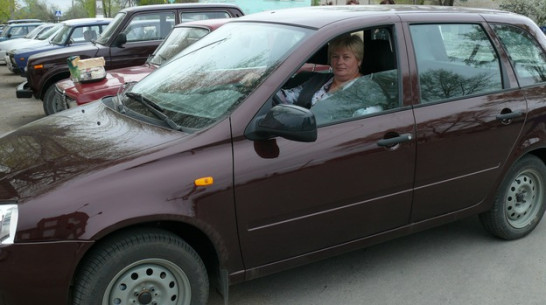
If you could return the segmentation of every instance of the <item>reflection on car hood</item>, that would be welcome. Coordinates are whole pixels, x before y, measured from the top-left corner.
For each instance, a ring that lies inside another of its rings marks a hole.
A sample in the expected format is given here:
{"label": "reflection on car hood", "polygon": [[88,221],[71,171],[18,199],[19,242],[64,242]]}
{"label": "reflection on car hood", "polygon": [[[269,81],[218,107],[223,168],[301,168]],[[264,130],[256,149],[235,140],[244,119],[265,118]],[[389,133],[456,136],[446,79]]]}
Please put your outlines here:
{"label": "reflection on car hood", "polygon": [[152,152],[161,145],[185,136],[184,133],[167,130],[140,122],[121,115],[108,108],[102,103],[92,103],[88,105],[49,116],[24,126],[0,138],[0,200],[10,199],[23,201],[31,196],[36,196],[56,188],[69,180],[133,159],[144,154]]}
{"label": "reflection on car hood", "polygon": [[145,65],[109,70],[104,79],[96,82],[80,83],[75,83],[69,79],[59,81],[56,85],[59,90],[64,91],[67,96],[77,101],[79,105],[87,103],[96,100],[105,96],[111,96],[117,94],[118,90],[124,83],[137,82],[157,68],[153,65],[145,64]]}
{"label": "reflection on car hood", "polygon": [[30,40],[16,45],[17,48],[13,49],[7,49],[7,51],[9,51],[13,50],[13,52],[11,53],[17,54],[24,53],[40,48],[47,46],[51,45],[50,44],[48,40]]}
{"label": "reflection on car hood", "polygon": [[[5,41],[0,42],[0,50],[5,50],[7,51],[12,49],[14,45],[15,46],[18,46],[19,44],[23,44],[27,43],[31,41],[35,41],[34,39],[24,38],[15,38],[17,39],[13,39]],[[36,40],[39,41],[41,40]]]}

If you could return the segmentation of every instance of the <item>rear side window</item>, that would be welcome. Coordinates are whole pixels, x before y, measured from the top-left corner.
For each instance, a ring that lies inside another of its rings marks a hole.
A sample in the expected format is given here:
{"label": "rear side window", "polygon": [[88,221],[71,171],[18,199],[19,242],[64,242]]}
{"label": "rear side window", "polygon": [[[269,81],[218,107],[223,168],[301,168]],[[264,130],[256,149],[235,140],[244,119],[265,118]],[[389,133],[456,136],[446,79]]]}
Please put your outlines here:
{"label": "rear side window", "polygon": [[522,29],[514,26],[497,24],[492,27],[499,37],[510,58],[513,67],[517,75],[520,86],[526,86],[544,82],[546,81],[546,59],[543,51],[535,39],[529,33]]}
{"label": "rear side window", "polygon": [[433,102],[496,91],[503,89],[499,59],[491,42],[481,26],[476,24],[419,24],[410,27],[412,41],[415,52],[421,95],[421,103]]}

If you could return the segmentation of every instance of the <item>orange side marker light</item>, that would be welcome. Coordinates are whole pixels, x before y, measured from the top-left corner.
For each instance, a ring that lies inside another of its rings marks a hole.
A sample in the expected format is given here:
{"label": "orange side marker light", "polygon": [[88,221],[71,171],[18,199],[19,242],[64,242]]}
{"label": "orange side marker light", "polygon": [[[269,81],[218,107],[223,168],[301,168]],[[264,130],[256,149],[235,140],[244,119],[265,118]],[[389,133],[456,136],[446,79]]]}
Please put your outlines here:
{"label": "orange side marker light", "polygon": [[213,184],[214,182],[214,181],[213,177],[208,176],[210,177],[205,177],[199,178],[194,181],[195,186],[208,186]]}

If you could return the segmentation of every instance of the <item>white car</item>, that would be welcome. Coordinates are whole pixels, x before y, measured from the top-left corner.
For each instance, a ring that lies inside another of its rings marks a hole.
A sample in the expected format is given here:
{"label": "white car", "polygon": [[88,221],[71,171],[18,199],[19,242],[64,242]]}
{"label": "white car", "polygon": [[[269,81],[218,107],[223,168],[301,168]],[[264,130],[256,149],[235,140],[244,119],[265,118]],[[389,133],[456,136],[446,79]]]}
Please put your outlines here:
{"label": "white car", "polygon": [[6,54],[9,50],[39,43],[47,42],[48,38],[52,37],[52,34],[56,32],[60,28],[55,24],[51,23],[47,23],[41,25],[37,27],[22,38],[12,39],[0,42],[0,64],[7,64]]}

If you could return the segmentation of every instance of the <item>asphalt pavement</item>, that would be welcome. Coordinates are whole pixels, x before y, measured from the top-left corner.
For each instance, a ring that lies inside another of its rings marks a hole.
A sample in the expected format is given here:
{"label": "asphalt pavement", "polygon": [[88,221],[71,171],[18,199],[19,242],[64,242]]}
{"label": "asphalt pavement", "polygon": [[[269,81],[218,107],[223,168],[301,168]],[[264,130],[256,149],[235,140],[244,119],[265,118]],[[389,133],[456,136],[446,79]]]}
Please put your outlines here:
{"label": "asphalt pavement", "polygon": [[[490,236],[482,228],[476,216],[470,218],[364,249],[230,287],[230,305],[400,305],[405,304],[422,305],[546,305],[546,219],[527,237],[514,241],[502,241]],[[10,73],[6,66],[0,66],[0,135],[44,116],[41,101],[33,99],[16,99],[14,88],[25,79]],[[214,292],[210,297],[209,305],[222,305],[224,301]]]}
{"label": "asphalt pavement", "polygon": [[43,109],[42,102],[33,98],[27,99],[20,99],[16,98],[16,87],[26,79],[9,71],[5,65],[0,65],[0,135],[1,135],[27,123],[36,120],[45,116]]}

